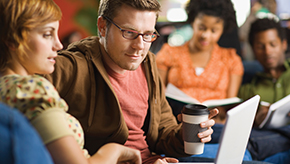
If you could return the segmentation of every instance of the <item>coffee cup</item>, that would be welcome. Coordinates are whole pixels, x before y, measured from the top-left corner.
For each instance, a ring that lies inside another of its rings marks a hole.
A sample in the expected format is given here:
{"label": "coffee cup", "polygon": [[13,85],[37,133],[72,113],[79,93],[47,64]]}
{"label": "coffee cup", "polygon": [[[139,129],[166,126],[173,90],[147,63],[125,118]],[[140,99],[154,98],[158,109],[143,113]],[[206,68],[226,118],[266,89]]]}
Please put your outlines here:
{"label": "coffee cup", "polygon": [[184,149],[185,153],[190,154],[202,154],[204,150],[204,143],[200,142],[200,138],[196,135],[200,132],[207,130],[207,128],[202,128],[200,127],[200,123],[205,121],[208,120],[209,111],[207,107],[203,105],[195,104],[188,104],[183,107],[182,114],[182,120],[183,124],[182,125],[183,131]]}

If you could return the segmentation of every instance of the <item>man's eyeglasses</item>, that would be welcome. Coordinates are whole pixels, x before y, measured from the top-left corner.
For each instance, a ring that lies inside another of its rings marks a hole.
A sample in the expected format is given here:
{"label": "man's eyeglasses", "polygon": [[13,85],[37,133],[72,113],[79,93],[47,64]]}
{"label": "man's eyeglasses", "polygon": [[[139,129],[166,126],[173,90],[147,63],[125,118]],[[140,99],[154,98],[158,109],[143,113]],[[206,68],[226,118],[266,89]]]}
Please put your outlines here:
{"label": "man's eyeglasses", "polygon": [[143,34],[136,31],[131,30],[127,30],[123,29],[120,27],[109,18],[105,16],[103,16],[104,18],[113,24],[122,32],[122,36],[127,39],[132,40],[136,39],[139,35],[141,35],[143,39],[144,42],[149,42],[149,43],[154,41],[160,36],[158,32],[157,33],[156,29],[154,33],[147,33]]}

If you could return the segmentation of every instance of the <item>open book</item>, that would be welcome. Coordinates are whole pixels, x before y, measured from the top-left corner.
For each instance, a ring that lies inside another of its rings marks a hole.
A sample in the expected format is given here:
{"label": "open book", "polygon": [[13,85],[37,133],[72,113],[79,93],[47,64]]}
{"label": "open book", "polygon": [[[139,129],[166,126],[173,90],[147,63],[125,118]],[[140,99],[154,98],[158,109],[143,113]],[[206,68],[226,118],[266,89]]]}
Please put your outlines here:
{"label": "open book", "polygon": [[[272,104],[269,108],[269,110],[265,118],[261,124],[260,123],[259,128],[266,128],[270,129],[273,128],[277,128],[290,124],[290,118],[288,115],[288,114],[290,111],[290,95],[289,95]],[[260,103],[264,103],[266,102],[262,102]]]}
{"label": "open book", "polygon": [[208,108],[215,107],[223,106],[227,105],[236,104],[242,102],[242,99],[235,97],[223,99],[219,99],[209,100],[203,102],[199,102],[199,101],[189,96],[172,84],[170,82],[167,86],[165,94],[167,98],[168,98],[181,102],[185,104],[202,104],[208,107]]}

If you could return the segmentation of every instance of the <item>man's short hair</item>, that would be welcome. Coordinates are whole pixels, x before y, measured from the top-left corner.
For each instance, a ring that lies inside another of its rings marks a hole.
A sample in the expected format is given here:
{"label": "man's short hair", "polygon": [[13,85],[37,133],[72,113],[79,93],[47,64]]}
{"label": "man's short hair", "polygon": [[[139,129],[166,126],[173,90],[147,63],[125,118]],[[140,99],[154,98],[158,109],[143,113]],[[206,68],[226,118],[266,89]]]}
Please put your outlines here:
{"label": "man's short hair", "polygon": [[[156,21],[161,7],[158,1],[159,0],[101,0],[100,2],[98,14],[100,16],[105,16],[113,20],[116,15],[120,13],[117,12],[119,11],[121,6],[124,5],[125,5],[129,6],[138,10],[147,11],[151,11],[156,12]],[[107,28],[109,28],[111,24],[111,23],[107,21]],[[101,36],[100,33],[99,36]]]}
{"label": "man's short hair", "polygon": [[161,7],[158,1],[156,0],[101,0],[99,7],[99,11],[98,15],[100,16],[104,16],[103,15],[111,19],[115,19],[114,18],[118,13],[118,11],[122,5],[126,5],[134,8],[138,10],[145,10],[157,12],[156,13],[157,18],[160,10],[160,6]]}

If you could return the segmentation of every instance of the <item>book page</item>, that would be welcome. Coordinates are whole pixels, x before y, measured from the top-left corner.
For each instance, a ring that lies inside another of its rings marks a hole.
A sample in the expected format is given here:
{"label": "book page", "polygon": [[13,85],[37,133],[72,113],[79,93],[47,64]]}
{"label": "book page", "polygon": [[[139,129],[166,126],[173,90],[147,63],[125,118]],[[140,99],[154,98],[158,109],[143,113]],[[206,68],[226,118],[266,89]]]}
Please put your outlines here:
{"label": "book page", "polygon": [[242,102],[242,99],[238,98],[239,97],[234,97],[225,99],[221,99],[209,100],[202,102],[202,103],[195,99],[189,96],[172,84],[170,82],[167,86],[165,94],[167,98],[168,97],[185,103],[194,104],[202,104],[207,106],[208,107],[215,107],[227,105],[234,104]]}
{"label": "book page", "polygon": [[202,103],[209,107],[216,107],[223,106],[227,105],[234,104],[242,102],[242,99],[241,99],[237,97],[234,97],[230,98],[223,99],[209,100],[205,101]]}
{"label": "book page", "polygon": [[263,121],[259,126],[259,128],[278,128],[289,124],[290,122],[290,118],[288,115],[288,114],[290,111],[290,95],[289,95],[272,104],[270,107],[266,117]]}
{"label": "book page", "polygon": [[194,104],[202,104],[199,101],[189,96],[175,86],[173,84],[169,83],[166,88],[166,92],[165,93],[166,97],[168,97],[185,103]]}

